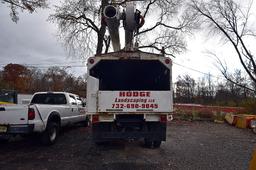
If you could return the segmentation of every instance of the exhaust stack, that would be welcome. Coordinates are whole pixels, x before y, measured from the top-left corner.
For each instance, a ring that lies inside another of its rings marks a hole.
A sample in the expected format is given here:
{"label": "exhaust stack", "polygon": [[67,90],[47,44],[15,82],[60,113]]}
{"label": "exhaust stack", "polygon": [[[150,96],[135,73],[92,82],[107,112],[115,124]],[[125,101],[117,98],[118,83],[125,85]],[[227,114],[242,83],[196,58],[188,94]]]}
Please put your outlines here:
{"label": "exhaust stack", "polygon": [[119,31],[120,19],[120,15],[119,11],[116,7],[112,5],[109,5],[105,7],[103,12],[107,26],[108,26],[109,33],[112,41],[112,44],[114,51],[119,51],[120,49],[120,42]]}

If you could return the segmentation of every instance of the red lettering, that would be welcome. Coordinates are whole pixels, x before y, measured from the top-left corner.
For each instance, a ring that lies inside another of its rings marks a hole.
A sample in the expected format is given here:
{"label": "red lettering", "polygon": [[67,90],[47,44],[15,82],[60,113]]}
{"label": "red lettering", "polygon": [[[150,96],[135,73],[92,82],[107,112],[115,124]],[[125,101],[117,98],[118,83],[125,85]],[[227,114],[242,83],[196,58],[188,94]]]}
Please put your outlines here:
{"label": "red lettering", "polygon": [[146,97],[150,97],[150,92],[146,92]]}
{"label": "red lettering", "polygon": [[119,95],[119,97],[125,97],[125,95],[126,97],[125,92],[120,92]]}
{"label": "red lettering", "polygon": [[132,92],[128,92],[126,93],[127,97],[132,97]]}
{"label": "red lettering", "polygon": [[126,92],[122,91],[120,92],[119,93],[119,97],[150,97],[150,92],[145,92],[141,91],[141,92],[136,91],[130,92],[132,91],[128,91]]}
{"label": "red lettering", "polygon": [[145,92],[140,92],[140,97],[145,97]]}
{"label": "red lettering", "polygon": [[139,95],[139,93],[137,92],[133,92],[133,97],[138,97]]}

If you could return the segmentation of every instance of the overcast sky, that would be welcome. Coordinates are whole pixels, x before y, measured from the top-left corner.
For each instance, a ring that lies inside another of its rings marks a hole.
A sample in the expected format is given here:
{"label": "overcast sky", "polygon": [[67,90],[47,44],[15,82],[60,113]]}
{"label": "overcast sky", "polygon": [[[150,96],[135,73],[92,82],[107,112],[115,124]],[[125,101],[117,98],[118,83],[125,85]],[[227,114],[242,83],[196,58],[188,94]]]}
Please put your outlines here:
{"label": "overcast sky", "polygon": [[[38,10],[32,14],[25,12],[19,14],[20,19],[17,24],[12,21],[9,15],[10,11],[5,4],[0,3],[0,60],[0,67],[1,67],[9,63],[13,63],[33,65],[46,69],[50,66],[57,65],[57,66],[70,65],[75,66],[66,70],[78,76],[86,73],[85,62],[78,58],[70,57],[57,39],[57,26],[46,21],[51,11],[50,9],[44,10]],[[179,74],[187,74],[191,75],[196,79],[205,75],[189,68],[205,73],[210,73],[214,76],[219,76],[220,74],[214,65],[215,61],[205,52],[208,50],[215,52],[220,56],[221,56],[231,65],[235,67],[239,67],[239,62],[231,46],[230,45],[221,43],[215,39],[211,39],[201,32],[187,38],[188,49],[185,53],[177,55],[177,56],[174,60],[173,58],[174,64],[173,68],[174,82]],[[184,65],[182,67],[178,64]],[[83,66],[85,67],[78,67]]]}
{"label": "overcast sky", "polygon": [[[53,24],[46,21],[50,13],[50,9],[38,10],[32,14],[25,12],[19,14],[20,19],[17,24],[12,21],[9,14],[10,12],[9,8],[7,8],[5,4],[0,3],[0,57],[0,65],[1,67],[9,63],[16,63],[21,64],[34,65],[39,67],[43,69],[47,69],[47,67],[57,65],[63,66],[68,65],[80,66],[85,65],[81,59],[68,56],[65,50],[57,39],[57,27]],[[86,72],[85,68],[79,67],[75,67],[69,68],[67,70],[77,75],[82,75]]]}

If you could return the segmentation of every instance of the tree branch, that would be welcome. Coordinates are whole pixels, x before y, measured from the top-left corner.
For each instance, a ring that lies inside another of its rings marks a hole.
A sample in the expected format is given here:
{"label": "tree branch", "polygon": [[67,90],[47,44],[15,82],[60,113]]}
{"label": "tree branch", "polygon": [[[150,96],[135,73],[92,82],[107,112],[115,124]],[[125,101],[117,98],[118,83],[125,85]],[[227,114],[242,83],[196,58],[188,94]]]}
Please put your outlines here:
{"label": "tree branch", "polygon": [[244,62],[240,52],[236,44],[232,39],[231,37],[223,28],[212,16],[207,14],[208,13],[203,12],[196,3],[196,2],[195,3],[193,0],[194,4],[193,8],[198,11],[201,15],[207,18],[219,29],[232,44],[236,51],[238,55],[240,61],[243,67],[247,73],[254,82],[256,82],[256,80],[252,74],[249,70]]}
{"label": "tree branch", "polygon": [[19,5],[19,4],[14,2],[11,0],[2,0],[2,1],[10,4],[18,7],[22,9],[28,9],[23,6]]}
{"label": "tree branch", "polygon": [[144,17],[145,18],[149,10],[151,5],[155,3],[157,0],[152,0],[154,1],[149,0],[151,1],[149,2],[143,15]]}

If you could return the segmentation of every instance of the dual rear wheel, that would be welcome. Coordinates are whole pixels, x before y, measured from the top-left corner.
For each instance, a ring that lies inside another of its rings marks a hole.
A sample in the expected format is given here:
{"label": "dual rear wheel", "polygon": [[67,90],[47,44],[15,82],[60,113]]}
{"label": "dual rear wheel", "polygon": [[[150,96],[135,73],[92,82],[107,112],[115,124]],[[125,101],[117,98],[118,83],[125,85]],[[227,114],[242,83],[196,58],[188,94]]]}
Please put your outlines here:
{"label": "dual rear wheel", "polygon": [[156,140],[144,139],[144,143],[146,148],[159,148],[161,144],[161,141]]}

